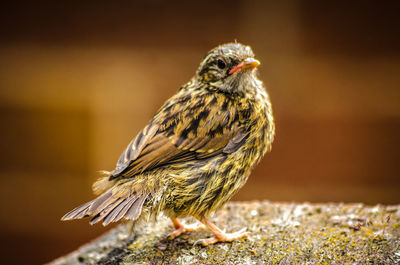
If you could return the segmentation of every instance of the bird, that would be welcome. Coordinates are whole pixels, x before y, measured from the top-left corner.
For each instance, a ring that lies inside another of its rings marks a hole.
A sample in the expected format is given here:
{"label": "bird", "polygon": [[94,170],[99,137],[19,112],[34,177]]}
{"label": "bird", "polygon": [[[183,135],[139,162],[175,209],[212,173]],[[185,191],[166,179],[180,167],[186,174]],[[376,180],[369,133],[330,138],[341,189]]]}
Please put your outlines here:
{"label": "bird", "polygon": [[[162,213],[171,219],[175,229],[168,238],[172,239],[183,233],[207,228],[215,235],[205,239],[200,239],[200,243],[205,246],[219,242],[229,242],[247,237],[248,233],[245,228],[233,233],[228,233],[216,226],[210,219],[211,214],[222,207],[246,182],[251,171],[271,147],[275,133],[275,126],[270,98],[262,82],[258,77],[257,68],[260,64],[250,47],[236,41],[220,45],[208,52],[201,62],[194,76],[164,103],[147,125],[142,129],[121,154],[114,170],[108,171],[93,184],[93,190],[98,197],[74,209],[62,217],[62,220],[80,219],[86,217],[91,217],[90,224],[101,222],[105,225],[125,219],[135,222],[140,219]],[[201,221],[197,224],[186,224],[178,219],[191,216]]]}

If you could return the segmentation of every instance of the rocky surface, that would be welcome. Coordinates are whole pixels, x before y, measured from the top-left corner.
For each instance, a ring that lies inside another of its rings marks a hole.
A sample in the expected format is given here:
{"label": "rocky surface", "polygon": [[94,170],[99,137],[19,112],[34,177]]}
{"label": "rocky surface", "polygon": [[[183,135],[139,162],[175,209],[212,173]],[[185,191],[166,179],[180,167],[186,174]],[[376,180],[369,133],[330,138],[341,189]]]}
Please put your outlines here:
{"label": "rocky surface", "polygon": [[[159,217],[157,222],[150,221],[146,223],[136,225],[134,233],[130,236],[130,224],[123,224],[72,253],[49,263],[54,265],[69,264],[255,264],[400,264],[400,205],[394,206],[350,204],[274,203],[265,202],[251,202],[229,203],[222,209],[215,213],[213,220],[218,226],[231,233],[246,226],[249,233],[249,238],[229,243],[220,243],[205,247],[195,242],[199,239],[212,236],[210,231],[204,230],[184,234],[173,240],[168,240],[168,235],[173,229],[171,221],[164,217]],[[190,218],[185,222],[196,222]]]}

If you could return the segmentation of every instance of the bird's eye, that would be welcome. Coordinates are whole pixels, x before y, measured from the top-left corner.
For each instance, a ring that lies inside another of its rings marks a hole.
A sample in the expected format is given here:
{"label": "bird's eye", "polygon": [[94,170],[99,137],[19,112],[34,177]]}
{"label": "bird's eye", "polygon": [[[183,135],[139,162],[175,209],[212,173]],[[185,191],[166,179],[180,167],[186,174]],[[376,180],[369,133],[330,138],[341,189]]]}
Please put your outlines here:
{"label": "bird's eye", "polygon": [[224,69],[226,67],[226,63],[221,59],[218,59],[217,64],[217,65],[220,69]]}

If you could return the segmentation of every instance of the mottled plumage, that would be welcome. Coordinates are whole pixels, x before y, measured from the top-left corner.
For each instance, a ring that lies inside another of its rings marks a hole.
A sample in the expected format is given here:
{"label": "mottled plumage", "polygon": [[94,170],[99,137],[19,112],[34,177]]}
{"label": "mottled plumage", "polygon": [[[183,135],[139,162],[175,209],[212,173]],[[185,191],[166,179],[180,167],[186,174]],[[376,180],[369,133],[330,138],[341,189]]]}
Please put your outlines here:
{"label": "mottled plumage", "polygon": [[194,77],[163,105],[146,127],[136,136],[121,155],[114,171],[94,184],[95,193],[102,193],[99,197],[75,209],[63,217],[63,220],[74,219],[91,216],[91,224],[102,221],[104,225],[123,219],[136,220],[144,215],[157,215],[160,211],[172,218],[176,229],[174,236],[194,229],[187,229],[175,218],[187,216],[194,216],[205,224],[216,234],[214,239],[203,240],[203,245],[219,241],[230,241],[246,235],[242,232],[230,237],[217,228],[206,219],[209,214],[221,207],[246,181],[252,169],[270,148],[274,137],[274,125],[270,101],[262,83],[257,77],[255,69],[259,64],[250,48],[237,43],[229,43],[211,50],[202,61]]}

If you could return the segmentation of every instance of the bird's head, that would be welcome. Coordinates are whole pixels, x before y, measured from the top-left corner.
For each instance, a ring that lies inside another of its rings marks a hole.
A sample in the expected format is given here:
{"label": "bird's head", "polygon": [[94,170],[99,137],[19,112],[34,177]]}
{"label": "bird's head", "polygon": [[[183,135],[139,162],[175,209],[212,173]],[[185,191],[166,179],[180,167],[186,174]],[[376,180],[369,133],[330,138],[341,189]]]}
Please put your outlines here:
{"label": "bird's head", "polygon": [[255,70],[258,65],[260,65],[260,62],[254,58],[254,54],[249,46],[247,46],[237,43],[227,43],[219,46],[213,49],[205,56],[198,69],[196,75],[200,82],[205,83],[211,87],[222,91],[226,93],[233,93],[242,91],[248,87],[249,83],[256,78],[255,74]]}

